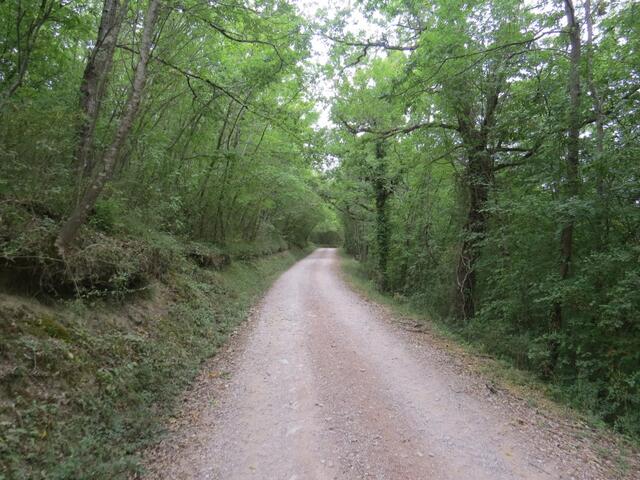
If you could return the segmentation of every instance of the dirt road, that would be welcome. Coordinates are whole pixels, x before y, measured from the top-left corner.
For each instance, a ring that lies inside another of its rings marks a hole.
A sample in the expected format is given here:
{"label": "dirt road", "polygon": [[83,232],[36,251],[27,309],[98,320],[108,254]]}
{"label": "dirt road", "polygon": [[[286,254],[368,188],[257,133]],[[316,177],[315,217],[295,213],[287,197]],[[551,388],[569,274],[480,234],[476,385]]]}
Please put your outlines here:
{"label": "dirt road", "polygon": [[173,433],[148,455],[149,478],[184,479],[407,479],[462,480],[614,478],[583,441],[575,440],[567,428],[522,402],[487,387],[485,381],[467,373],[452,354],[391,322],[386,311],[351,291],[340,277],[336,251],[321,248],[282,275],[263,300],[252,319],[224,353],[206,368],[193,390],[187,395],[183,411],[172,426]]}

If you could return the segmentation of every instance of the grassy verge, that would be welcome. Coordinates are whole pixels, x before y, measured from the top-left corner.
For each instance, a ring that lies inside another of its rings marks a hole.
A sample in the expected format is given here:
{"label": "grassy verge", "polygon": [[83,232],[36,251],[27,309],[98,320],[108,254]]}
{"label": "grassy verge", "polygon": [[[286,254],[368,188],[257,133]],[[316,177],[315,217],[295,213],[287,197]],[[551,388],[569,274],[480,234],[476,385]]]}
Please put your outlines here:
{"label": "grassy verge", "polygon": [[136,452],[155,438],[180,393],[194,377],[203,361],[213,355],[233,328],[245,319],[250,308],[277,276],[307,252],[287,251],[264,257],[234,262],[222,272],[196,266],[193,262],[184,262],[136,298],[123,301],[90,298],[45,304],[30,298],[6,294],[0,295],[0,479],[109,479],[126,478],[139,468]]}
{"label": "grassy verge", "polygon": [[640,444],[637,439],[627,437],[612,430],[610,426],[588,412],[578,411],[570,406],[570,401],[553,385],[545,382],[531,372],[517,368],[507,359],[497,358],[480,343],[472,340],[461,331],[441,320],[436,319],[413,305],[408,298],[388,295],[380,292],[369,278],[362,264],[353,258],[341,252],[341,267],[344,278],[351,287],[364,296],[388,308],[400,319],[420,326],[420,330],[431,335],[435,343],[465,359],[464,364],[473,371],[481,375],[497,388],[509,391],[517,397],[523,399],[530,405],[558,415],[571,421],[583,424],[587,430],[596,431],[602,436],[606,436],[615,447],[604,453],[608,456],[616,458],[623,472],[627,457],[640,448]]}

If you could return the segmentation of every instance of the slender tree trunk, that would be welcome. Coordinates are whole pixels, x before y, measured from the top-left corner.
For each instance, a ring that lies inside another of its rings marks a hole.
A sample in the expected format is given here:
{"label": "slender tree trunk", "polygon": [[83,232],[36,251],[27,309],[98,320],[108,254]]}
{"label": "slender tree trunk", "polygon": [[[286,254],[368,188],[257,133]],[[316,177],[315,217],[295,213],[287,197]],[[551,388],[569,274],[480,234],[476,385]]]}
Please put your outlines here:
{"label": "slender tree trunk", "polygon": [[252,232],[249,240],[251,241],[255,241],[257,237],[262,220],[263,221],[264,221],[261,203],[259,208],[258,208],[257,212],[253,226]]}
{"label": "slender tree trunk", "polygon": [[593,76],[593,20],[590,0],[586,0],[584,5],[585,9],[585,19],[587,30],[587,82],[595,117],[595,149],[594,160],[596,168],[596,187],[600,204],[600,208],[598,213],[599,219],[599,248],[603,248],[607,242],[608,232],[609,228],[608,201],[605,183],[606,167],[604,163],[604,117],[602,101],[595,83]]}
{"label": "slender tree trunk", "polygon": [[71,214],[63,226],[56,240],[56,246],[63,257],[66,251],[75,238],[79,229],[83,225],[107,182],[113,175],[119,154],[126,140],[136,116],[140,104],[143,88],[146,80],[147,68],[151,50],[154,27],[156,22],[159,8],[160,0],[150,0],[148,9],[145,16],[140,47],[140,55],[135,70],[132,87],[126,104],[124,113],[120,121],[116,132],[111,144],[104,154],[102,160],[102,170],[94,176],[87,189]]}
{"label": "slender tree trunk", "polygon": [[[567,139],[565,196],[569,201],[579,195],[579,137],[581,121],[580,114],[581,88],[579,71],[581,56],[580,28],[576,18],[573,4],[571,0],[564,0],[565,12],[570,43],[570,50],[569,54],[570,64],[568,80],[568,89],[570,100],[567,116]],[[560,247],[560,267],[559,272],[561,280],[567,279],[571,272],[571,265],[573,254],[573,248],[575,220],[573,214],[569,214],[561,230]],[[558,332],[562,329],[563,319],[563,307],[560,301],[554,303],[550,327],[552,332]],[[556,363],[558,346],[556,341],[551,345],[552,364]]]}
{"label": "slender tree trunk", "polygon": [[[226,152],[226,160],[218,196],[216,208],[216,212],[214,216],[214,241],[221,244],[224,244],[226,240],[225,226],[223,220],[223,212],[224,208],[223,203],[226,196],[226,188],[233,165],[231,152]],[[203,228],[203,222],[200,227]]]}
{"label": "slender tree trunk", "polygon": [[218,136],[215,152],[211,157],[204,179],[198,193],[196,201],[196,207],[199,213],[199,218],[197,226],[197,231],[199,236],[203,236],[205,220],[206,220],[205,215],[206,206],[204,197],[208,189],[211,176],[215,165],[220,158],[224,140],[225,133],[231,116],[234,101],[231,99],[227,108],[224,120]]}
{"label": "slender tree trunk", "polygon": [[75,159],[80,180],[90,174],[93,168],[93,163],[90,155],[94,140],[94,135],[107,83],[108,76],[111,70],[113,58],[119,32],[128,8],[128,0],[121,4],[119,0],[104,0],[103,8],[96,43],[87,61],[80,87],[80,104],[81,116],[77,129],[78,141],[75,152]]}
{"label": "slender tree trunk", "polygon": [[[235,157],[235,152],[239,139],[239,122],[245,110],[244,106],[241,105],[232,123],[228,132],[226,142],[226,160],[221,184],[219,190],[216,212],[214,216],[214,240],[219,243],[223,244],[226,240],[226,228],[224,210],[225,207],[223,203],[227,194],[227,183],[235,166],[232,156],[232,150],[234,150],[233,155]],[[204,228],[205,217],[203,208],[201,213],[201,217],[199,229],[201,233]],[[231,112],[231,102],[225,121],[225,128],[229,121]],[[218,147],[222,147],[222,140],[223,130],[218,142]],[[208,175],[203,186],[204,190],[208,182]],[[244,101],[248,101],[250,93]],[[232,145],[232,138],[235,140]]]}

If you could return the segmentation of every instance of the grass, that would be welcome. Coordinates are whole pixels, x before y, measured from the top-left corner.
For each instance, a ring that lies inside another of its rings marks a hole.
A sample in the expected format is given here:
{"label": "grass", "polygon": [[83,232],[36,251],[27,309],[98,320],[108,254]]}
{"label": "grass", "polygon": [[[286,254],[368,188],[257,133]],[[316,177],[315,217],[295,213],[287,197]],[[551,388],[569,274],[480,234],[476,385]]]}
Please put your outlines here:
{"label": "grass", "polygon": [[140,295],[125,302],[91,297],[46,305],[33,299],[0,294],[0,479],[124,479],[140,469],[137,452],[156,438],[180,394],[197,373],[202,362],[216,353],[231,331],[246,318],[250,308],[278,275],[307,252],[287,251],[264,257],[234,262],[223,272],[200,268],[190,262],[183,262]]}

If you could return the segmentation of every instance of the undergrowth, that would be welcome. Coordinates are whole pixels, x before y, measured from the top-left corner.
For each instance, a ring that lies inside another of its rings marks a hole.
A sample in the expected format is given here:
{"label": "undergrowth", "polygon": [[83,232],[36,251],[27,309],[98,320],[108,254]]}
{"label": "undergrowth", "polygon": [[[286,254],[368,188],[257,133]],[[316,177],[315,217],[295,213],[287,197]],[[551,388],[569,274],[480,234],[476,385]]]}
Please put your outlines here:
{"label": "undergrowth", "polygon": [[[551,379],[546,380],[523,368],[511,356],[502,354],[501,348],[495,344],[494,337],[479,336],[473,325],[467,326],[451,322],[425,311],[424,307],[415,303],[412,299],[404,296],[385,294],[378,289],[374,280],[370,278],[365,265],[341,251],[341,267],[349,284],[369,298],[388,307],[401,316],[409,318],[424,325],[438,337],[447,340],[469,353],[485,360],[475,365],[481,373],[492,381],[506,386],[527,400],[532,405],[544,404],[545,408],[578,417],[593,428],[603,431],[611,428],[595,409],[590,409],[588,404],[582,402],[576,391],[580,385],[568,388],[561,382],[556,382]],[[621,438],[636,448],[640,447],[639,437],[625,434]]]}
{"label": "undergrowth", "polygon": [[[274,255],[233,262],[223,271],[201,267],[187,255],[173,262],[143,293],[126,299],[107,295],[83,295],[78,298],[41,302],[29,297],[0,294],[0,479],[125,479],[139,468],[137,452],[155,438],[179,394],[194,377],[203,361],[213,355],[234,328],[246,318],[249,308],[279,273],[292,264],[303,252],[285,251]],[[165,242],[163,252],[172,251],[171,239],[158,239]],[[209,254],[199,246],[199,255]]]}

